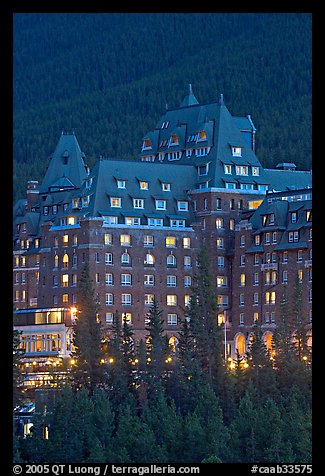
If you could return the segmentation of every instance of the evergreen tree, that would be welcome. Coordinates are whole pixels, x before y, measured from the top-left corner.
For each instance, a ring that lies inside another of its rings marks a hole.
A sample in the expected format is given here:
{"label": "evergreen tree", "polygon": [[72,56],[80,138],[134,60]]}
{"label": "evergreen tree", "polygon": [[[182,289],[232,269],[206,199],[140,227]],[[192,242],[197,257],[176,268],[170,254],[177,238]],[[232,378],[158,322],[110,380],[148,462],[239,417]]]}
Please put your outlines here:
{"label": "evergreen tree", "polygon": [[166,364],[165,362],[168,356],[169,350],[168,344],[166,340],[163,326],[164,322],[162,318],[162,310],[159,309],[157,301],[154,300],[148,314],[148,323],[146,328],[148,332],[147,339],[147,360],[148,364],[147,369],[150,384],[152,389],[159,389],[163,379],[166,369]]}
{"label": "evergreen tree", "polygon": [[217,323],[217,314],[218,310],[217,301],[217,297],[213,283],[208,250],[206,246],[202,246],[198,254],[197,262],[198,270],[197,274],[194,276],[192,292],[189,308],[187,312],[190,322],[190,330],[195,342],[195,346],[196,354],[200,360],[202,368],[208,375],[211,382],[213,381],[215,385],[218,380],[221,381],[224,375],[224,369],[222,361],[222,343],[221,332]]}
{"label": "evergreen tree", "polygon": [[88,262],[82,270],[78,287],[78,316],[74,325],[74,332],[73,336],[75,348],[76,363],[76,367],[74,371],[74,380],[76,385],[88,387],[92,392],[102,379],[102,371],[100,366],[101,350],[101,325],[97,315],[97,305],[94,299],[94,293],[89,272]]}
{"label": "evergreen tree", "polygon": [[20,332],[14,329],[13,334],[13,408],[20,404],[23,398],[22,389],[22,382],[23,378],[22,373],[20,369],[20,365],[21,359],[25,352],[20,348]]}
{"label": "evergreen tree", "polygon": [[294,325],[294,348],[297,359],[301,362],[305,359],[310,360],[311,356],[310,350],[307,344],[308,338],[307,334],[308,328],[307,316],[306,315],[303,308],[302,288],[302,284],[299,279],[298,272],[296,276],[292,299],[291,308],[292,318]]}

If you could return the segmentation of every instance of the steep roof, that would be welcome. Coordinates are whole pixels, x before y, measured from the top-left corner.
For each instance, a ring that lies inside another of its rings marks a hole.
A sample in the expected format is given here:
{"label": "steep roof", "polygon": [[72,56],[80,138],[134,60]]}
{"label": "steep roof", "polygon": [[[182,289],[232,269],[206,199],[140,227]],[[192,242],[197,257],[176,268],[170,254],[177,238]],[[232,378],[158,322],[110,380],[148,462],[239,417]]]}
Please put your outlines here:
{"label": "steep roof", "polygon": [[60,190],[68,188],[80,187],[84,178],[86,177],[86,173],[84,161],[84,155],[79,146],[78,142],[74,133],[63,133],[63,131],[51,159],[40,188],[40,193],[47,193],[50,189]]}

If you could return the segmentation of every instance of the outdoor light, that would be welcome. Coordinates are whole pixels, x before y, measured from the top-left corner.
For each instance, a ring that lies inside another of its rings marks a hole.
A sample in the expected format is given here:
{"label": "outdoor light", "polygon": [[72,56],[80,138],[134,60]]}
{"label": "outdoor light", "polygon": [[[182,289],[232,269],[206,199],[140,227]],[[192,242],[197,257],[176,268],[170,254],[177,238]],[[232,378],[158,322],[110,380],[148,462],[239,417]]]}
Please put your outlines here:
{"label": "outdoor light", "polygon": [[109,357],[109,363],[113,363],[114,361],[115,360],[111,357],[110,359]]}

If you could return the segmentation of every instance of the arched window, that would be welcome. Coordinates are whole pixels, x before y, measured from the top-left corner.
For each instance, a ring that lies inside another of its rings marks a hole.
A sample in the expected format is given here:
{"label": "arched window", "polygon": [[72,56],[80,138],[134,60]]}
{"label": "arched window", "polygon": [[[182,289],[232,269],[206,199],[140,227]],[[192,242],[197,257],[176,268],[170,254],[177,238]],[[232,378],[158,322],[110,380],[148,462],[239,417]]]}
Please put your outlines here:
{"label": "arched window", "polygon": [[146,254],[144,262],[145,265],[154,265],[155,261],[155,259],[153,255],[150,252]]}
{"label": "arched window", "polygon": [[176,266],[176,257],[173,255],[171,254],[167,256],[167,266]]}
{"label": "arched window", "polygon": [[241,355],[245,354],[246,349],[246,345],[245,338],[242,334],[239,334],[236,339],[236,343],[235,347],[239,354]]}
{"label": "arched window", "polygon": [[59,260],[59,259],[58,255],[55,255],[54,260],[54,267],[57,268],[58,268]]}
{"label": "arched window", "polygon": [[66,252],[63,256],[63,268],[68,268],[69,264],[69,257],[67,253]]}
{"label": "arched window", "polygon": [[273,349],[273,334],[270,332],[265,332],[263,336],[264,342],[267,349],[270,353]]}
{"label": "arched window", "polygon": [[173,336],[171,338],[170,336],[169,343],[170,351],[174,353],[176,353],[178,344],[179,342],[177,338]]}
{"label": "arched window", "polygon": [[131,258],[128,252],[124,252],[121,257],[121,264],[124,265],[130,265],[131,263]]}

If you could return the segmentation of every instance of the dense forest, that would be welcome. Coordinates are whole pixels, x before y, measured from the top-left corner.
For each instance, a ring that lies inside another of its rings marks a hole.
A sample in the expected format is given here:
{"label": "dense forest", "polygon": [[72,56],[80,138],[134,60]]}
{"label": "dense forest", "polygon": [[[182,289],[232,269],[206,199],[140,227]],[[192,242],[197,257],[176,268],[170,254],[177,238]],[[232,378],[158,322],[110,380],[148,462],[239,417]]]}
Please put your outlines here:
{"label": "dense forest", "polygon": [[19,14],[14,14],[14,81],[13,85],[14,101],[14,200],[25,195],[26,180],[42,178],[62,130],[74,130],[91,167],[100,155],[132,159],[137,157],[145,132],[152,129],[166,107],[177,107],[187,92],[189,82],[199,102],[204,103],[216,100],[222,91],[227,106],[233,115],[251,115],[257,130],[257,155],[264,166],[272,167],[281,161],[293,162],[301,169],[311,169],[311,66],[312,62],[311,39],[311,15],[279,13],[268,14],[254,13],[101,13]]}
{"label": "dense forest", "polygon": [[[135,344],[133,331],[126,318],[115,313],[108,340],[102,340],[93,289],[87,264],[82,270],[78,297],[79,311],[74,330],[75,351],[65,385],[57,389],[56,403],[38,411],[33,420],[34,426],[31,435],[24,438],[17,431],[14,435],[14,461],[32,463],[186,463],[266,463],[305,464],[312,462],[311,352],[308,346],[308,326],[303,317],[301,294],[301,285],[298,278],[293,294],[283,293],[281,304],[281,318],[274,335],[272,349],[266,348],[260,323],[255,324],[247,354],[240,354],[231,362],[223,354],[223,329],[216,322],[217,302],[215,289],[209,267],[210,259],[205,247],[198,253],[198,271],[193,284],[190,304],[179,335],[178,344],[171,347],[164,331],[163,311],[154,300],[148,315],[146,339]],[[14,404],[23,396],[19,394],[19,360],[17,341],[14,347],[15,395]],[[294,328],[296,339],[291,339]]]}

